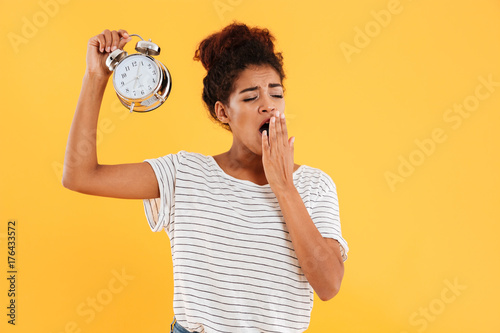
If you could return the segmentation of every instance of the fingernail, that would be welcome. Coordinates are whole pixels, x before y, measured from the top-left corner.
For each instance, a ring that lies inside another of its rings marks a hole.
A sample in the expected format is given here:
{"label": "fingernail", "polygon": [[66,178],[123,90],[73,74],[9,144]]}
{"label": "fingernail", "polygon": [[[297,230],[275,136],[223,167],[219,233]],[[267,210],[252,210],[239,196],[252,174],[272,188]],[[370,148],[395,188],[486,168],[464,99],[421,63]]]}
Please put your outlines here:
{"label": "fingernail", "polygon": [[125,31],[124,36],[129,36],[128,33],[127,34]]}
{"label": "fingernail", "polygon": [[275,121],[275,117],[272,117],[271,119],[271,123],[272,121],[274,123]]}
{"label": "fingernail", "polygon": [[285,119],[285,116],[282,112],[281,117],[283,119]]}
{"label": "fingernail", "polygon": [[111,48],[111,51],[113,51],[117,49],[117,47],[113,45]]}
{"label": "fingernail", "polygon": [[106,47],[106,51],[109,52],[110,52],[110,47],[108,47],[110,46]]}

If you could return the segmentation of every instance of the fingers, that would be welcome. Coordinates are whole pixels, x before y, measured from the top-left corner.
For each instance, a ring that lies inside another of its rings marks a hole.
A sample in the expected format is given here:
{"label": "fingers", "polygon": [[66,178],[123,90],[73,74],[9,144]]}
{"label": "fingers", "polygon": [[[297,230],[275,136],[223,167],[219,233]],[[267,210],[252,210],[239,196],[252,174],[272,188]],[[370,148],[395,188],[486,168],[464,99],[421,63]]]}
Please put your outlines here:
{"label": "fingers", "polygon": [[264,130],[262,134],[262,153],[267,156],[267,152],[268,153],[270,148],[268,135],[266,130]]}
{"label": "fingers", "polygon": [[99,44],[99,48],[100,52],[105,52],[110,53],[118,48],[122,49],[126,43],[132,39],[125,30],[121,29],[117,31],[115,30],[111,31],[107,29],[100,34],[96,36]]}
{"label": "fingers", "polygon": [[270,121],[269,128],[269,142],[270,146],[274,149],[277,145],[276,130],[276,117],[272,116]]}
{"label": "fingers", "polygon": [[282,113],[278,113],[277,115],[272,117],[270,123],[269,130],[270,134],[269,135],[271,147],[289,146],[288,137],[288,131],[287,131],[285,115]]}
{"label": "fingers", "polygon": [[112,36],[111,31],[107,29],[103,31],[105,41],[104,46],[106,52],[111,52]]}
{"label": "fingers", "polygon": [[279,143],[283,145],[283,146],[287,146],[288,140],[288,134],[286,125],[286,121],[284,113],[281,113],[278,118],[277,121],[278,124],[277,129],[281,135],[278,137],[280,138]]}
{"label": "fingers", "polygon": [[128,42],[133,38],[131,37],[130,37],[126,30],[120,29],[118,32],[119,36],[121,37],[119,42],[118,47],[119,49],[123,49],[123,48],[126,44]]}
{"label": "fingers", "polygon": [[276,117],[274,116],[272,116],[270,121],[269,128],[269,143],[273,150],[277,147],[277,140],[276,121]]}
{"label": "fingers", "polygon": [[98,43],[99,50],[101,53],[104,52],[105,46],[105,37],[103,33],[100,34],[96,36]]}
{"label": "fingers", "polygon": [[119,44],[120,38],[120,37],[117,31],[116,32],[115,30],[111,32],[112,37],[112,41],[110,50],[111,52],[117,49]]}

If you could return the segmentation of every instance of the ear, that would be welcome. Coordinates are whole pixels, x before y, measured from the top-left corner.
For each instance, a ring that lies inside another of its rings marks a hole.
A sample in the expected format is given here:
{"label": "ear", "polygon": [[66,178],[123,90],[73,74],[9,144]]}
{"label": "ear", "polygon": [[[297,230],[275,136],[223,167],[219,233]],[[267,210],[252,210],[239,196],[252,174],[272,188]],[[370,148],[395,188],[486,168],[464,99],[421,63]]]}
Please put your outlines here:
{"label": "ear", "polygon": [[229,123],[229,119],[226,106],[221,102],[220,101],[216,101],[214,109],[218,119],[223,123],[227,124]]}

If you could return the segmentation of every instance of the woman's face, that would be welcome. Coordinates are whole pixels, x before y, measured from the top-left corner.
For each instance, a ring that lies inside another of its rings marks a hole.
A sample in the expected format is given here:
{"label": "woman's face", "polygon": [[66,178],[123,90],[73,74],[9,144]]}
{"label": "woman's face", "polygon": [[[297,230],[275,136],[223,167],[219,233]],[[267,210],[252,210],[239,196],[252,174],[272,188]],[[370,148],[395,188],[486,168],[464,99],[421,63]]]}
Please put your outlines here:
{"label": "woman's face", "polygon": [[228,101],[228,105],[224,105],[218,101],[216,104],[216,111],[219,118],[223,123],[228,123],[233,134],[233,144],[239,144],[243,145],[255,154],[262,155],[262,142],[260,129],[263,122],[269,119],[278,112],[284,113],[285,105],[282,86],[279,74],[271,65],[264,65],[260,66],[252,65],[241,72],[234,84],[234,89],[230,95]]}

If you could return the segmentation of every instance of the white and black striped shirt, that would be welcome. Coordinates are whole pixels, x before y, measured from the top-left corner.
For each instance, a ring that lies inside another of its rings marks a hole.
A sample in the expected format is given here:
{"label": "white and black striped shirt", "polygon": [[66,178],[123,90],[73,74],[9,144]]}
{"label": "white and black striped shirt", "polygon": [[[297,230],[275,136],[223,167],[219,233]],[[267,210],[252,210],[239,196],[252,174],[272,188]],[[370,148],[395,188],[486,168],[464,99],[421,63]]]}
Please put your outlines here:
{"label": "white and black striped shirt", "polygon": [[[303,332],[308,328],[313,304],[313,290],[300,267],[277,200],[269,185],[258,185],[250,181],[237,179],[225,173],[212,156],[181,151],[158,158],[145,160],[152,166],[159,184],[160,198],[143,200],[147,219],[153,231],[166,231],[170,240],[173,260],[174,292],[173,308],[177,321],[188,330],[205,333],[220,332]],[[334,238],[339,242],[343,260],[347,259],[348,246],[341,233],[336,188],[331,178],[323,171],[302,164],[293,174],[294,183],[313,221],[323,237]]]}

